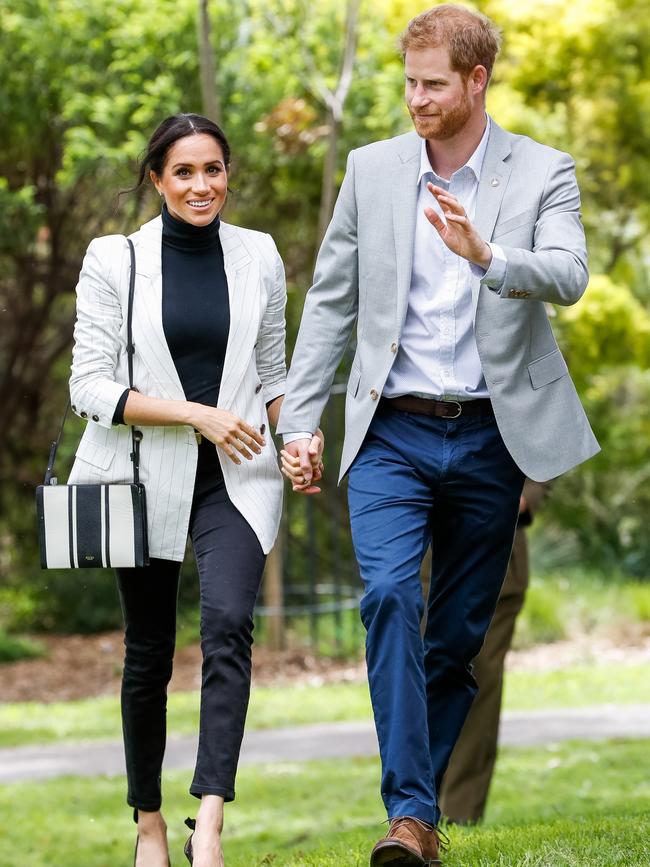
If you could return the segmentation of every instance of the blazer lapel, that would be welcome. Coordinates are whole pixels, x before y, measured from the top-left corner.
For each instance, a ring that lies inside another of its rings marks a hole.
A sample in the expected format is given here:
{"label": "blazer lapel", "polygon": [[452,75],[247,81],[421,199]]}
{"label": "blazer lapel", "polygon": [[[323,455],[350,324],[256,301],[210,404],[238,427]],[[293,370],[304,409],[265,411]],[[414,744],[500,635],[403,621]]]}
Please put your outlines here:
{"label": "blazer lapel", "polygon": [[[511,166],[508,158],[511,153],[511,148],[508,134],[491,119],[491,127],[479,183],[474,224],[481,237],[487,240],[491,239],[500,210],[511,172]],[[480,280],[474,280],[472,285],[474,308],[475,313],[480,287]]]}
{"label": "blazer lapel", "polygon": [[162,319],[162,220],[160,216],[141,226],[140,231],[134,236],[136,259],[136,280],[133,323],[135,350],[140,356],[159,386],[162,393],[169,399],[185,399],[183,388],[165,337]]}
{"label": "blazer lapel", "polygon": [[416,211],[418,192],[418,172],[420,163],[421,139],[414,133],[407,137],[398,155],[398,164],[392,178],[392,211],[395,246],[397,281],[397,296],[398,334],[401,330],[407,309],[411,278],[413,249],[416,221]]}
{"label": "blazer lapel", "polygon": [[241,231],[234,226],[221,222],[220,234],[229,294],[230,316],[230,326],[218,402],[219,407],[228,408],[232,403],[248,366],[258,337],[261,311],[259,263],[252,258],[247,245],[243,243]]}

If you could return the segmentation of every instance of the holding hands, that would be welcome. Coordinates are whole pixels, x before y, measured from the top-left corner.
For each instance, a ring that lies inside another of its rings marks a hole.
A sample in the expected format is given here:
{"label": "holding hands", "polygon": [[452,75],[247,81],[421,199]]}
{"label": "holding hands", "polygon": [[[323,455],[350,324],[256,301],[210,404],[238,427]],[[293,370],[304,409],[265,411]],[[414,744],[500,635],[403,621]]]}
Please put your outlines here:
{"label": "holding hands", "polygon": [[306,494],[315,494],[320,492],[321,488],[313,484],[321,479],[324,469],[322,458],[324,443],[324,436],[321,430],[317,429],[311,439],[298,439],[287,444],[281,452],[281,472],[291,481],[293,491]]}
{"label": "holding hands", "polygon": [[457,198],[438,186],[428,182],[427,187],[441,206],[445,220],[432,208],[424,208],[424,214],[437,231],[445,245],[453,252],[472,263],[487,270],[492,260],[492,252],[488,244],[481,237],[469,219],[464,208],[460,203]]}

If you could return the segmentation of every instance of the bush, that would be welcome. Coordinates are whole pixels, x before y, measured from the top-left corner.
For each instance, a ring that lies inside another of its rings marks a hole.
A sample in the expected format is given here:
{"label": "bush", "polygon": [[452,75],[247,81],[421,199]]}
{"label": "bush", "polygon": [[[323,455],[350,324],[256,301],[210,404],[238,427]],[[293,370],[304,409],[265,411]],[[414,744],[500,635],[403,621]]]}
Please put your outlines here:
{"label": "bush", "polygon": [[45,649],[43,645],[30,639],[24,637],[11,635],[0,629],[0,663],[6,663],[29,658],[37,658],[45,655]]}
{"label": "bush", "polygon": [[513,645],[518,648],[528,647],[540,643],[549,643],[561,640],[566,637],[566,619],[564,615],[564,605],[559,605],[557,596],[546,582],[538,584],[533,582],[528,590],[524,607],[517,621],[515,637]]}

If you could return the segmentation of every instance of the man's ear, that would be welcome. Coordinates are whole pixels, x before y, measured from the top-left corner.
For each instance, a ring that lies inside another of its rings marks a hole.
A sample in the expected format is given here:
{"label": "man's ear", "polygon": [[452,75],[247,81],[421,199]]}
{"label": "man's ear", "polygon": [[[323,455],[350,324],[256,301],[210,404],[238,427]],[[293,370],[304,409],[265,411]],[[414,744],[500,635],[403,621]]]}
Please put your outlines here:
{"label": "man's ear", "polygon": [[469,76],[473,94],[477,95],[480,93],[484,93],[487,88],[488,80],[488,76],[486,68],[480,64],[474,67]]}

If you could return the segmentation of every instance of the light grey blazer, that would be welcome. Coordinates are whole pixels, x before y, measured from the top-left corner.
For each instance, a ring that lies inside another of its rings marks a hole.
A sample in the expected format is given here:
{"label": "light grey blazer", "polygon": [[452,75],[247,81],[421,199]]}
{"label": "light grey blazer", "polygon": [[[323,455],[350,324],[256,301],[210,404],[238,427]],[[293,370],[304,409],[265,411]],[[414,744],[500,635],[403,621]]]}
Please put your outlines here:
{"label": "light grey blazer", "polygon": [[[478,192],[475,224],[482,237],[502,245],[508,260],[505,282],[499,295],[477,278],[473,279],[474,327],[480,359],[501,434],[512,457],[527,477],[539,482],[555,477],[595,454],[599,449],[550,326],[544,302],[570,306],[580,298],[588,282],[586,244],[580,217],[580,198],[571,157],[523,136],[509,134],[492,121]],[[347,387],[346,428],[341,467],[341,478],[354,459],[364,439],[398,349],[408,303],[415,224],[421,139],[413,132],[351,151],[333,217],[318,256],[314,284],[307,296],[277,432],[313,431],[319,422],[336,370],[356,320],[357,346]]]}
{"label": "light grey blazer", "polygon": [[[271,236],[221,222],[220,234],[230,301],[230,327],[218,403],[219,408],[230,410],[257,429],[266,424],[266,445],[261,454],[237,466],[217,448],[229,498],[255,532],[265,553],[271,549],[279,527],[283,486],[268,422],[265,404],[285,392],[285,318],[286,291],[283,265]],[[69,483],[130,482],[132,478],[130,427],[112,424],[113,413],[128,382],[126,347],[126,317],[130,268],[129,248],[123,235],[114,235],[93,239],[85,257],[77,288],[77,310],[70,391],[74,411],[89,421],[78,448]],[[196,434],[190,426],[139,426],[144,435],[141,445],[141,480],[146,487],[150,556],[181,561],[185,551],[193,493],[197,454]],[[132,235],[136,256],[136,277],[133,313],[134,385],[146,396],[182,400],[186,398],[164,335],[162,320],[161,217],[157,217]]]}

